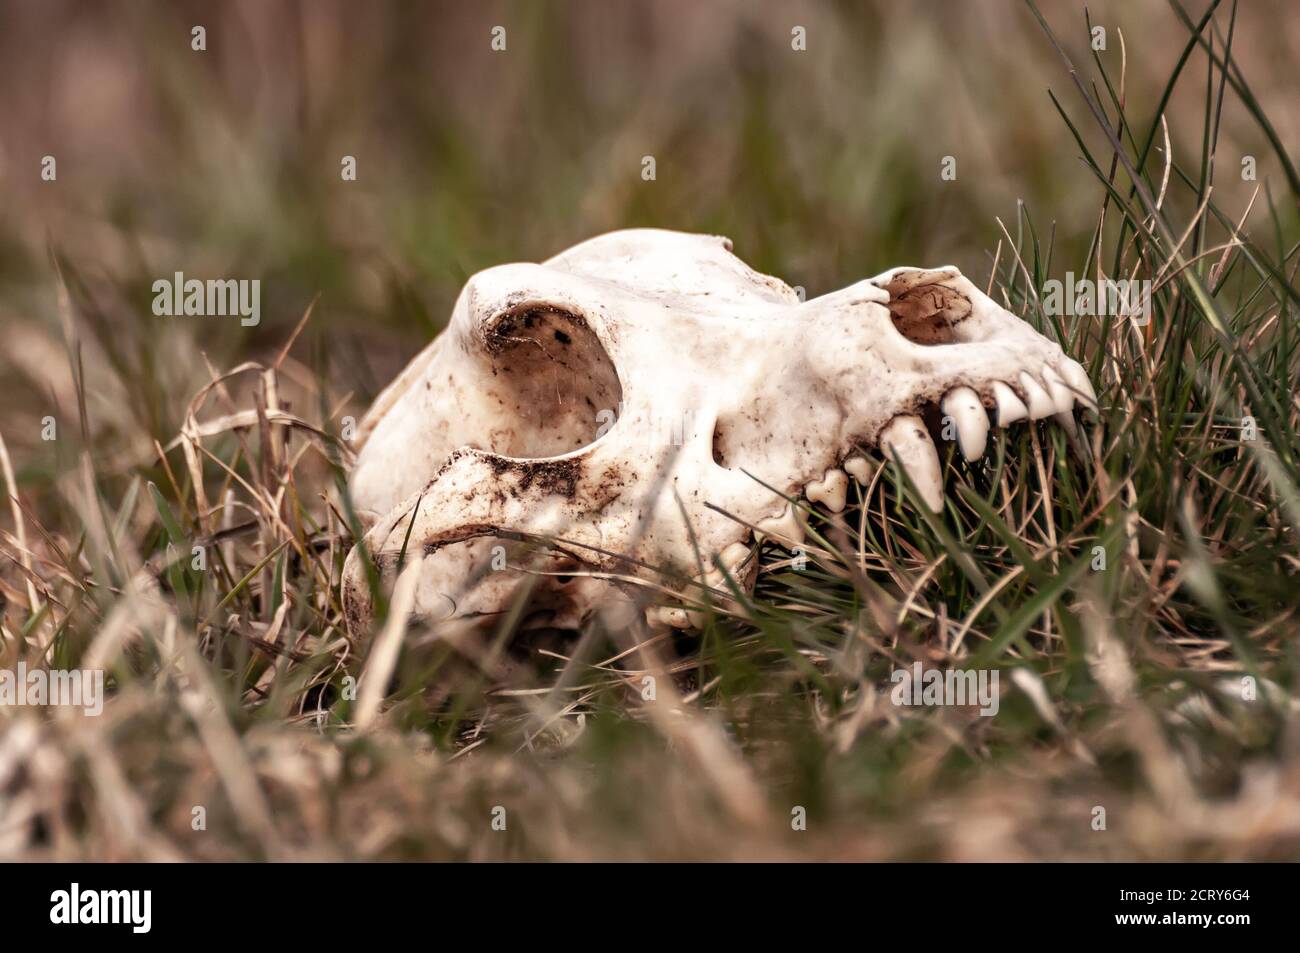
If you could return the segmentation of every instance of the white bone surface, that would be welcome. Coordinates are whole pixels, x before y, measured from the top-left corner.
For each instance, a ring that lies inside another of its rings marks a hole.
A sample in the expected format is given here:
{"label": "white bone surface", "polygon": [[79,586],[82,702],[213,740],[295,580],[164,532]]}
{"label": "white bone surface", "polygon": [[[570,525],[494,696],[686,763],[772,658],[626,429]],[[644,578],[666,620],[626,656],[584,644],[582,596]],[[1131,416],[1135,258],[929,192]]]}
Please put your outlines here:
{"label": "white bone surface", "polygon": [[[943,507],[942,460],[925,428],[924,413],[950,407],[967,457],[983,453],[992,409],[999,425],[1064,413],[1073,402],[1096,404],[1086,373],[1053,343],[985,296],[954,268],[899,268],[803,303],[786,284],[747,267],[720,237],[639,228],[593,238],[541,264],[512,264],[489,268],[467,281],[447,327],[378,398],[360,426],[360,450],[349,488],[367,532],[364,543],[390,582],[403,546],[426,553],[415,611],[427,617],[491,618],[508,610],[521,582],[533,583],[531,625],[572,626],[587,618],[597,600],[615,593],[608,576],[654,581],[698,600],[699,579],[724,591],[713,556],[747,553],[754,529],[792,546],[803,537],[799,514],[785,499],[805,497],[836,512],[846,504],[847,472],[864,483],[875,468],[867,457],[898,458],[931,509]],[[345,565],[343,599],[353,633],[368,628],[373,611],[363,563],[355,549]],[[518,538],[558,539],[524,570],[512,554]],[[748,559],[738,581],[752,586],[757,560]],[[512,551],[509,569],[499,569],[502,549]],[[658,617],[689,624],[691,612]]]}
{"label": "white bone surface", "polygon": [[974,460],[983,456],[986,446],[989,427],[988,415],[978,394],[970,388],[962,386],[955,388],[946,395],[941,405],[944,412],[952,418],[956,427],[958,442],[964,456],[969,460]]}

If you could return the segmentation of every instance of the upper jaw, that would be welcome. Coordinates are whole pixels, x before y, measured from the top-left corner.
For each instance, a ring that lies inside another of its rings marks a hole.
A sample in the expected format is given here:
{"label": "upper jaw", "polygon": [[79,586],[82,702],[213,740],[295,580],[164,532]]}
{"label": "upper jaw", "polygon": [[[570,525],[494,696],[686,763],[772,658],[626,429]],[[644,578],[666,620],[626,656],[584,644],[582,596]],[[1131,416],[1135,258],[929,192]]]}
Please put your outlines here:
{"label": "upper jaw", "polygon": [[[696,308],[697,299],[644,296],[586,275],[531,266],[491,271],[472,280],[456,309],[455,327],[430,348],[431,359],[406,379],[405,392],[389,405],[362,457],[381,498],[399,475],[424,487],[387,515],[367,541],[367,550],[397,556],[409,537],[451,587],[462,574],[448,547],[506,531],[558,535],[570,541],[578,558],[609,552],[625,558],[603,567],[610,571],[645,575],[644,566],[673,563],[680,569],[716,555],[731,564],[747,553],[752,531],[792,541],[802,536],[801,522],[785,495],[840,511],[847,505],[849,482],[872,480],[877,458],[899,461],[926,508],[943,507],[942,441],[948,439],[970,460],[986,452],[990,428],[1052,416],[1072,428],[1074,406],[1096,402],[1087,374],[1057,346],[983,295],[954,269],[896,269],[800,305],[777,294],[733,313]],[[450,372],[469,394],[481,393],[491,370],[464,350],[476,341],[482,344],[500,316],[537,300],[581,313],[615,364],[629,415],[583,448],[561,456],[578,464],[571,477],[534,467],[559,458],[530,452],[524,459],[457,447],[487,445],[482,434],[459,439],[476,427],[424,395],[427,385],[442,385]],[[695,417],[680,447],[639,448],[631,428],[638,419],[689,412]],[[368,615],[359,560],[354,552],[346,574],[357,621]],[[441,409],[454,433],[421,412]],[[932,438],[930,424],[937,418],[951,423]],[[389,456],[376,457],[381,426]],[[393,414],[408,416],[411,423],[394,428]]]}

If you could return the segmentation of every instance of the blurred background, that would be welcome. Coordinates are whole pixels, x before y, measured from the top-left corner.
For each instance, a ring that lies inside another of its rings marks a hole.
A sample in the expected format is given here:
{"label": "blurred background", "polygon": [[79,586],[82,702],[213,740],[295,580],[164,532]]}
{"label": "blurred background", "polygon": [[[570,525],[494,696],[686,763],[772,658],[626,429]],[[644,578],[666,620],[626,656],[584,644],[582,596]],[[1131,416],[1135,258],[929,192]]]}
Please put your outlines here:
{"label": "blurred background", "polygon": [[[543,259],[603,231],[644,225],[729,235],[743,260],[816,296],[897,265],[956,264],[983,288],[1023,235],[1052,248],[1050,275],[1082,272],[1106,194],[1049,94],[1055,93],[1095,156],[1112,157],[1053,46],[1021,0],[812,3],[786,0],[617,2],[91,2],[0,0],[0,422],[35,549],[61,541],[67,558],[39,564],[68,603],[43,623],[17,558],[0,567],[0,625],[21,636],[60,624],[51,664],[85,649],[118,590],[74,566],[88,537],[160,560],[166,505],[140,487],[149,479],[185,508],[181,454],[165,455],[192,398],[220,370],[275,359],[314,300],[312,315],[281,368],[284,405],[327,431],[368,402],[443,325],[467,276],[492,264]],[[1168,368],[1183,360],[1220,386],[1219,355],[1200,327],[1196,342],[1144,378],[1144,360],[1124,364],[1115,393],[1151,401],[1116,405],[1112,460],[1131,463],[1144,499],[1122,501],[1153,532],[1114,577],[1141,595],[1107,621],[1133,630],[1142,688],[1158,693],[1170,726],[1091,693],[1043,656],[1067,728],[1026,691],[997,723],[953,713],[876,730],[869,692],[831,718],[799,666],[728,677],[722,708],[764,783],[831,817],[798,850],[820,857],[1226,859],[1294,856],[1300,837],[1300,736],[1293,694],[1274,711],[1200,711],[1228,642],[1179,589],[1176,561],[1213,549],[1249,634],[1279,659],[1296,621],[1278,597],[1290,544],[1230,434],[1206,452],[1164,439],[1184,424],[1147,411],[1187,390]],[[286,839],[322,843],[321,856],[771,857],[778,848],[713,821],[696,789],[721,762],[677,758],[686,744],[652,745],[617,694],[610,718],[588,717],[577,756],[562,763],[530,758],[538,735],[522,717],[454,770],[429,755],[429,740],[274,730],[283,713],[240,678],[220,687]],[[191,838],[190,806],[218,803],[213,778],[228,768],[181,728],[151,679],[141,679],[102,722],[15,721],[0,737],[0,823],[1,856],[172,858],[130,823],[145,816],[192,857],[284,856],[236,793],[212,824],[246,839]],[[1089,85],[1101,60],[1141,143],[1189,39],[1172,2],[1043,2],[1044,16]],[[1261,128],[1230,89],[1223,102],[1213,180],[1215,211],[1243,221],[1253,240],[1290,269],[1297,197]],[[1300,152],[1295,70],[1300,24],[1292,3],[1224,0],[1211,33],[1217,49],[1231,28],[1233,54],[1285,154]],[[262,320],[154,316],[152,283],[180,271],[188,278],[260,279]],[[1219,82],[1196,51],[1164,110],[1180,167],[1196,175]],[[1293,312],[1250,289],[1244,327],[1280,382],[1293,372]],[[336,637],[330,589],[305,573],[293,582],[294,625],[325,644]],[[115,753],[142,807],[116,816],[125,796],[75,798],[79,766]],[[271,639],[270,601],[243,594],[212,609],[209,631]],[[471,836],[488,809],[508,794],[544,820],[495,842]],[[1207,516],[1188,548],[1165,548],[1186,513],[1176,474],[1185,461]],[[321,457],[304,454],[291,491],[318,513],[333,476]],[[971,611],[971,592],[938,576],[929,595],[956,620]],[[944,554],[916,527],[899,559],[917,573]],[[437,731],[445,750],[478,748],[480,723],[461,736],[460,711]],[[1198,188],[1174,186],[1167,200],[1169,222],[1192,221]],[[95,491],[116,511],[113,541],[92,538]],[[1023,561],[985,537],[979,552],[1013,577]],[[1091,837],[1090,810],[1114,804],[1115,837]],[[1183,299],[1161,316],[1161,329],[1193,326]],[[1208,401],[1185,418],[1187,446],[1215,409]],[[3,783],[16,764],[32,782],[22,803]],[[1159,140],[1145,170],[1158,183],[1165,155]],[[252,406],[247,390],[204,411]],[[1088,20],[1104,30],[1105,49],[1093,52]],[[688,725],[724,723],[709,707]],[[356,158],[355,181],[340,176],[344,156]],[[1253,156],[1255,181],[1242,181],[1242,158]],[[58,421],[59,440],[42,439],[47,418]],[[1198,682],[1185,654],[1206,659]],[[1023,508],[1016,527],[1039,532]]]}
{"label": "blurred background", "polygon": [[[1043,240],[1054,229],[1056,271],[1082,262],[1102,198],[1047,90],[1081,115],[1079,96],[1028,8],[1017,0],[954,3],[648,2],[203,3],[63,2],[0,4],[0,323],[10,402],[72,408],[56,312],[51,250],[73,267],[114,361],[140,386],[191,392],[208,378],[197,350],[221,367],[281,345],[312,297],[321,296],[309,333],[328,335],[331,385],[360,408],[440,328],[467,274],[500,262],[542,259],[594,234],[624,226],[653,226],[727,234],[746,261],[816,295],[898,264],[955,264],[984,284],[1003,223],[1015,237],[1021,201]],[[1153,1],[1090,4],[1092,22],[1106,30],[1105,62],[1136,116],[1151,116],[1188,34],[1169,5]],[[1233,49],[1286,148],[1300,140],[1293,66],[1300,22],[1285,5],[1253,2],[1236,23]],[[154,318],[150,283],[179,269],[191,277],[261,278],[262,322],[253,329],[225,320]],[[1242,154],[1257,156],[1258,178],[1287,188],[1257,127],[1231,101],[1222,118],[1215,200],[1222,209],[1243,209],[1255,184],[1236,175]],[[1174,149],[1190,162],[1199,154],[1206,85],[1202,55],[1179,85],[1167,112]],[[1051,2],[1045,15],[1077,64],[1092,67],[1084,4]],[[99,426],[111,426],[127,404],[157,406],[161,420],[115,422],[161,437],[173,433],[181,410],[162,401],[118,401],[105,382]],[[12,447],[36,447],[36,431],[6,435]],[[1109,155],[1091,122],[1079,123],[1092,148]],[[344,155],[356,157],[356,181],[339,175]],[[57,180],[40,177],[46,155],[57,158]],[[956,180],[939,176],[945,155],[956,158]],[[191,49],[194,26],[205,27],[205,51]],[[99,355],[83,355],[92,392]],[[806,51],[791,49],[796,26],[806,30]],[[642,179],[644,156],[655,157],[655,180]],[[495,26],[505,29],[505,51],[491,49]],[[114,291],[97,300],[98,281]]]}

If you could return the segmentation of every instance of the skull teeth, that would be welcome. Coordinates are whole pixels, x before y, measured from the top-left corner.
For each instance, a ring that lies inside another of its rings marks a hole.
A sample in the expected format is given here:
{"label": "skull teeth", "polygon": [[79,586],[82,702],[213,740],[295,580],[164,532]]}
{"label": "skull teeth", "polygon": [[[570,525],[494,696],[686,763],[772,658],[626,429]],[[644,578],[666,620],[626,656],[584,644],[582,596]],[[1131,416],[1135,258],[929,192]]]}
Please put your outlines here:
{"label": "skull teeth", "polygon": [[825,472],[823,479],[809,483],[805,489],[806,496],[811,502],[820,503],[835,514],[841,512],[846,505],[848,484],[848,476],[843,470],[833,468]]}
{"label": "skull teeth", "polygon": [[737,574],[737,570],[748,558],[751,551],[750,546],[742,542],[730,543],[717,557],[715,566],[707,571],[703,577],[704,584],[713,589],[726,590],[726,576],[729,572],[734,578]]}
{"label": "skull teeth", "polygon": [[971,388],[963,386],[955,388],[946,395],[941,404],[944,413],[951,417],[956,427],[958,444],[965,458],[972,461],[981,458],[985,451],[989,426],[987,414],[977,393]]}
{"label": "skull teeth", "polygon": [[1042,375],[1055,408],[1057,416],[1070,414],[1074,405],[1074,394],[1062,378],[1051,366],[1043,368]]}
{"label": "skull teeth", "polygon": [[1062,365],[1061,372],[1067,385],[1073,389],[1076,399],[1083,403],[1092,410],[1097,411],[1098,405],[1096,392],[1084,368],[1076,362],[1071,360],[1067,360]]}
{"label": "skull teeth", "polygon": [[[791,289],[748,268],[720,238],[635,229],[596,238],[540,264],[508,264],[485,270],[467,281],[446,330],[379,396],[362,426],[365,441],[348,485],[370,531],[345,562],[342,594],[349,636],[363,636],[375,622],[366,551],[394,559],[400,543],[428,553],[415,612],[477,626],[510,611],[531,564],[488,576],[479,570],[492,536],[562,537],[592,570],[544,582],[559,609],[520,622],[581,624],[604,601],[605,578],[629,570],[648,581],[659,564],[675,567],[674,585],[689,573],[688,585],[648,611],[651,625],[690,628],[708,620],[708,605],[732,608],[759,576],[759,541],[770,537],[802,557],[807,505],[827,514],[845,511],[850,477],[865,487],[851,498],[863,502],[884,458],[900,465],[914,506],[942,512],[947,449],[923,424],[945,414],[943,434],[970,461],[988,453],[990,427],[1050,418],[1077,435],[1074,405],[1097,407],[1086,368],[953,270],[901,268],[803,304]],[[716,355],[724,349],[750,357],[744,375],[716,381]],[[590,413],[616,407],[619,424],[593,429]],[[642,505],[671,489],[680,507]],[[621,611],[642,611],[636,599],[620,600]],[[582,577],[561,599],[553,588]],[[664,383],[663,361],[673,362],[673,380]],[[1072,449],[1085,453],[1087,442],[1071,439]]]}
{"label": "skull teeth", "polygon": [[1066,431],[1070,436],[1075,436],[1077,429],[1072,410],[1054,414],[1053,418],[1062,429]]}
{"label": "skull teeth", "polygon": [[1029,418],[1029,411],[1008,384],[1001,381],[994,381],[992,387],[997,413],[996,423],[998,427],[1006,427],[1011,423]]}
{"label": "skull teeth", "polygon": [[692,617],[697,614],[681,607],[665,606],[651,606],[646,609],[646,621],[649,627],[653,629],[668,627],[676,629],[688,629],[698,621]]}
{"label": "skull teeth", "polygon": [[874,463],[865,456],[858,454],[852,454],[843,461],[843,469],[861,485],[866,486],[871,482],[876,468]]}
{"label": "skull teeth", "polygon": [[943,505],[943,492],[940,465],[937,452],[920,418],[912,415],[903,415],[893,419],[881,433],[881,446],[887,455],[896,457],[916,487],[922,499],[933,512],[941,512]]}
{"label": "skull teeth", "polygon": [[724,548],[718,557],[718,561],[728,572],[732,572],[749,558],[751,551],[750,546],[743,542],[734,542]]}
{"label": "skull teeth", "polygon": [[1019,381],[1026,395],[1026,403],[1029,418],[1035,420],[1042,419],[1053,415],[1059,411],[1052,398],[1042,386],[1028,372],[1020,372]]}
{"label": "skull teeth", "polygon": [[799,544],[803,542],[805,537],[803,526],[799,521],[793,507],[788,504],[779,516],[765,518],[755,524],[756,536],[759,540],[767,536],[772,536],[784,543]]}

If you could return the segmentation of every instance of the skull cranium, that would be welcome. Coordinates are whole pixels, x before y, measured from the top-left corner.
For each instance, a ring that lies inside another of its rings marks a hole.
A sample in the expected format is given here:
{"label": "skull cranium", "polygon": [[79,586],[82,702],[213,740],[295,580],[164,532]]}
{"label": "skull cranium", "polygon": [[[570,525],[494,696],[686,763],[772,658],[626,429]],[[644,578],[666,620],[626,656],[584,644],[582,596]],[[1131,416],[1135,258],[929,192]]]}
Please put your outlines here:
{"label": "skull cranium", "polygon": [[[898,268],[805,303],[780,280],[756,273],[731,253],[728,239],[638,228],[586,241],[542,264],[505,264],[472,276],[459,298],[447,329],[382,393],[361,426],[362,445],[351,481],[353,500],[366,527],[365,549],[387,574],[403,552],[423,551],[415,611],[432,618],[493,616],[507,610],[526,576],[536,624],[568,628],[580,623],[615,578],[696,579],[717,587],[728,572],[742,585],[752,584],[754,532],[798,542],[802,529],[788,498],[803,496],[836,512],[844,507],[849,475],[865,480],[873,448],[899,460],[926,506],[939,511],[943,503],[942,467],[921,415],[934,407],[950,418],[961,450],[969,459],[983,455],[991,413],[996,424],[1054,416],[1071,428],[1073,405],[1096,403],[1087,374],[1058,347],[980,292],[954,268]],[[367,625],[373,611],[363,558],[355,549],[344,568],[344,602],[353,632]],[[540,562],[501,568],[504,540],[550,539]],[[690,615],[673,609],[661,619],[682,626]]]}

